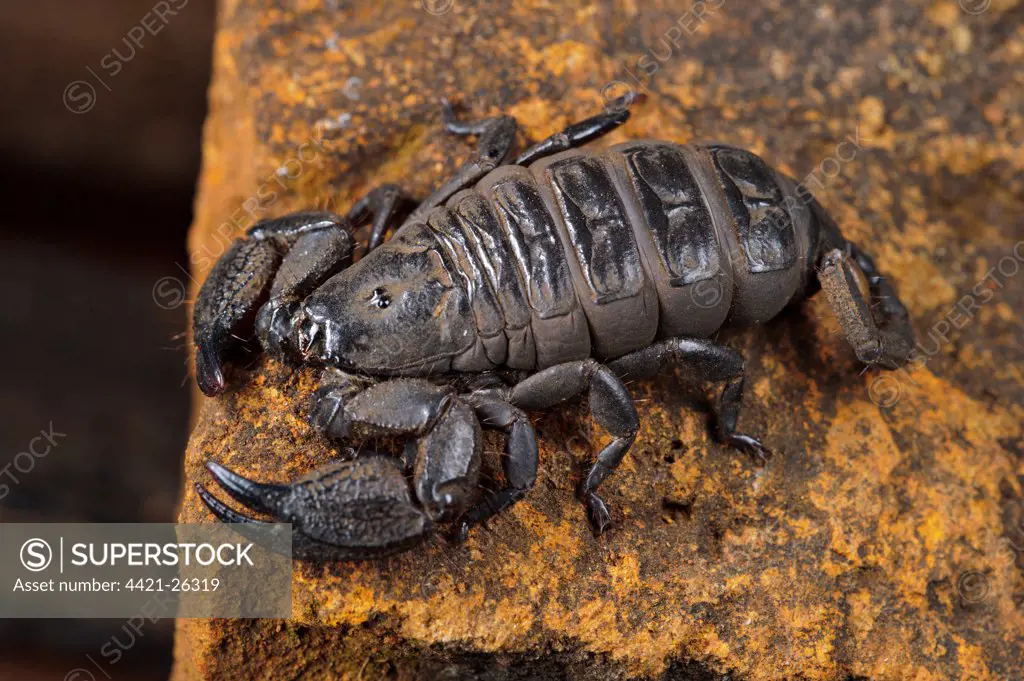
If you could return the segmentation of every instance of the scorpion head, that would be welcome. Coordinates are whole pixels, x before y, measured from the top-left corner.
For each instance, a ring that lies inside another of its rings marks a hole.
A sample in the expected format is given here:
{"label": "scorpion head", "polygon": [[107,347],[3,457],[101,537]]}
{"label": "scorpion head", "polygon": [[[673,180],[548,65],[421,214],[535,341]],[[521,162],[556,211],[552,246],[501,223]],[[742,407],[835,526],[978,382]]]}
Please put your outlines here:
{"label": "scorpion head", "polygon": [[425,227],[418,225],[403,230],[389,242],[371,252],[354,265],[338,273],[306,299],[293,325],[293,343],[307,357],[314,357],[327,364],[378,374],[421,374],[448,369],[452,357],[468,349],[475,342],[476,334],[467,294],[450,271],[434,237]]}

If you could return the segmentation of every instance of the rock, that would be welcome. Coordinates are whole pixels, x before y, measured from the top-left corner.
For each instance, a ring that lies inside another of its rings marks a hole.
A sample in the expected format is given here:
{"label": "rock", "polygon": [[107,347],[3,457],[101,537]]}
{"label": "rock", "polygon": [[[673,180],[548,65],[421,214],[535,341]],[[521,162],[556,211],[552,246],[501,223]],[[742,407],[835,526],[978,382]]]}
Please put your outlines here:
{"label": "rock", "polygon": [[[591,536],[572,489],[601,437],[582,407],[537,416],[542,471],[536,490],[459,547],[437,539],[407,554],[376,563],[295,564],[293,618],[282,621],[179,621],[174,679],[564,678],[983,680],[1022,677],[1024,549],[1021,336],[1024,194],[1018,21],[1011,2],[972,3],[699,3],[681,14],[677,3],[574,4],[445,2],[364,4],[225,0],[222,5],[200,190],[190,244],[198,282],[232,238],[258,218],[316,205],[343,209],[378,182],[399,182],[420,197],[468,155],[466,145],[440,132],[437,99],[446,94],[477,114],[513,113],[533,140],[600,109],[603,95],[631,86],[648,95],[609,143],[633,137],[720,139],[750,148],[808,184],[853,238],[866,246],[896,283],[913,316],[923,359],[905,373],[863,373],[821,296],[766,326],[724,337],[747,356],[748,388],[741,425],[777,452],[763,469],[709,437],[707,392],[673,375],[633,386],[644,427],[630,456],[604,487],[616,525],[600,540]],[[288,481],[332,458],[332,448],[312,434],[305,421],[315,373],[266,362],[256,364],[239,390],[201,402],[186,459],[186,480],[208,480],[201,464],[211,458],[259,480]],[[180,520],[212,520],[187,484]],[[500,442],[488,445],[491,471]]]}

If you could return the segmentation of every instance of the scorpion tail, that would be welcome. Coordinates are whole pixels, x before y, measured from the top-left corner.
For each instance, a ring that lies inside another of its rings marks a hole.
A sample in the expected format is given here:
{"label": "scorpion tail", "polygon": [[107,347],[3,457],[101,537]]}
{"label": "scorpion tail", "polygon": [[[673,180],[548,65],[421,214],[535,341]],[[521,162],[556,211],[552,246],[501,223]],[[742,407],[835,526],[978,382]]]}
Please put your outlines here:
{"label": "scorpion tail", "polygon": [[[879,271],[872,258],[854,243],[844,238],[835,222],[817,202],[813,200],[812,209],[822,229],[822,239],[817,271],[817,278],[857,357],[864,363],[890,369],[900,368],[910,360],[915,343],[914,333],[908,312],[891,281]],[[862,290],[861,281],[865,284],[866,291]]]}

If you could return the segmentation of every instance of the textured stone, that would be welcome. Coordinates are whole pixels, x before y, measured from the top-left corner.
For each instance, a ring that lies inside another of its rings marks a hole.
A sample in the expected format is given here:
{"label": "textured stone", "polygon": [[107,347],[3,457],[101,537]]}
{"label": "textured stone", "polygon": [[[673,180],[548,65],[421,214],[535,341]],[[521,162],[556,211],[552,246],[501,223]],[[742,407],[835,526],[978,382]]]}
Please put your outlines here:
{"label": "textured stone", "polygon": [[[1022,332],[1024,242],[1024,126],[1021,9],[1013,2],[704,2],[689,12],[668,1],[638,3],[456,2],[440,15],[415,2],[363,4],[226,0],[222,3],[200,191],[190,244],[197,281],[252,218],[317,205],[343,209],[378,182],[399,182],[421,197],[468,155],[464,142],[441,134],[436,99],[447,94],[478,115],[512,112],[533,140],[600,109],[603,97],[630,85],[646,93],[629,124],[609,138],[719,139],[749,148],[810,185],[850,237],[865,246],[894,280],[913,317],[924,359],[906,373],[862,373],[822,296],[764,327],[722,336],[747,356],[749,388],[740,424],[777,452],[765,469],[710,439],[705,391],[676,374],[632,386],[644,427],[631,454],[603,488],[616,525],[601,539],[592,538],[572,489],[602,436],[579,407],[535,417],[542,444],[540,481],[527,498],[457,548],[435,539],[414,552],[377,563],[295,565],[293,618],[285,621],[181,621],[174,679],[621,678],[880,680],[1011,679],[1024,677],[1024,504]],[[267,362],[256,365],[242,388],[216,400],[201,400],[186,460],[187,480],[207,480],[201,464],[210,457],[260,480],[287,481],[330,460],[332,451],[304,422],[316,374]],[[180,519],[211,520],[188,486]],[[490,472],[501,443],[488,444]]]}

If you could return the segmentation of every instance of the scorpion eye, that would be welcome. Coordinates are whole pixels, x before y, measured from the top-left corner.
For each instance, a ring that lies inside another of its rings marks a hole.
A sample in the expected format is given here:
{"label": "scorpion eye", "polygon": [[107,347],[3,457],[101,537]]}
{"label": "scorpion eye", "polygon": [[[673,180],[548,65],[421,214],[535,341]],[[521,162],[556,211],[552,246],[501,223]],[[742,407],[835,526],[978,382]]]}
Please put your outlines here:
{"label": "scorpion eye", "polygon": [[370,302],[374,304],[380,309],[387,309],[390,305],[391,299],[384,288],[375,288]]}

